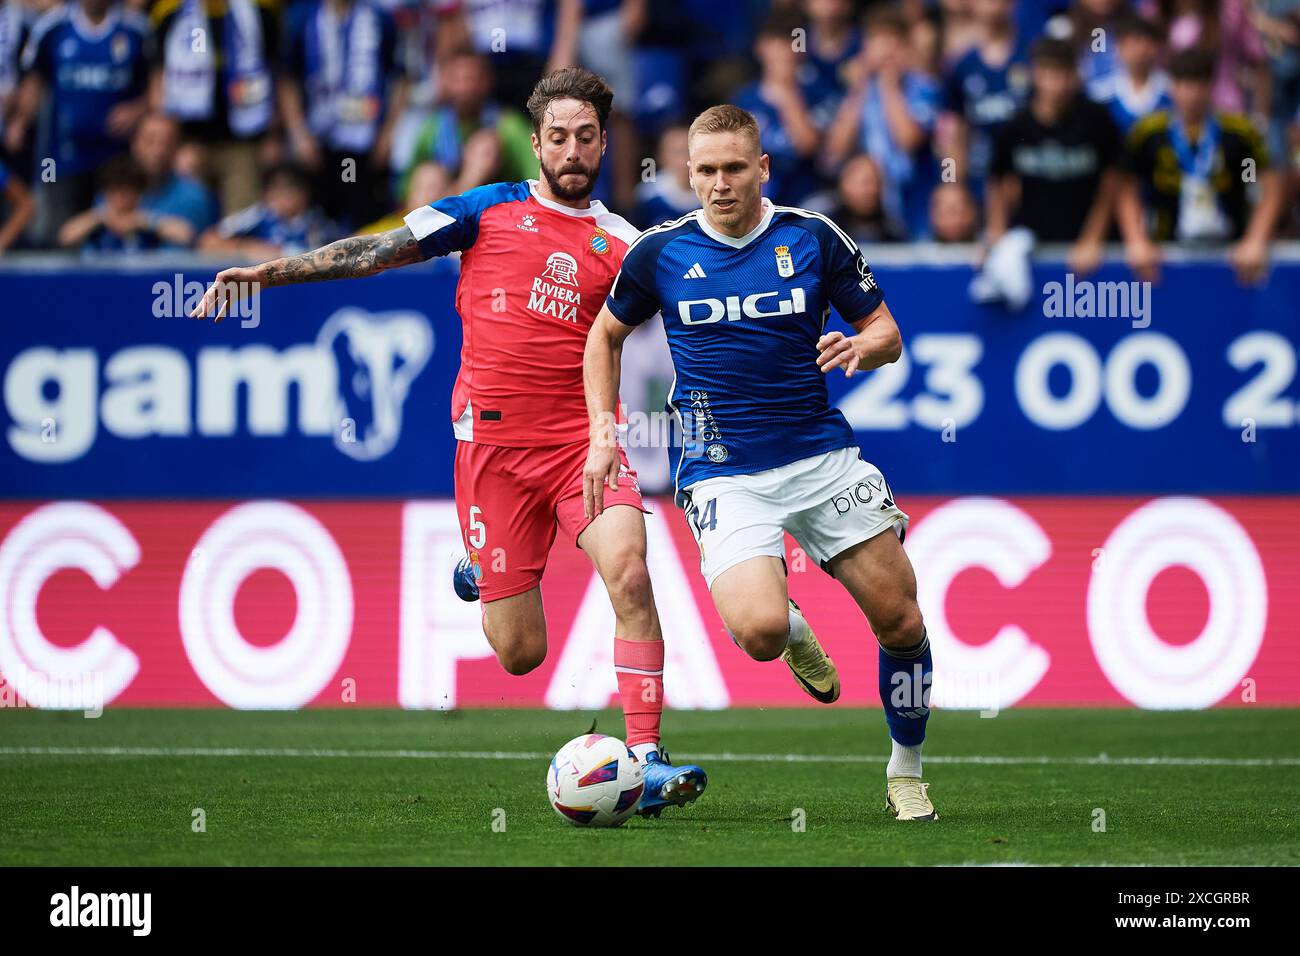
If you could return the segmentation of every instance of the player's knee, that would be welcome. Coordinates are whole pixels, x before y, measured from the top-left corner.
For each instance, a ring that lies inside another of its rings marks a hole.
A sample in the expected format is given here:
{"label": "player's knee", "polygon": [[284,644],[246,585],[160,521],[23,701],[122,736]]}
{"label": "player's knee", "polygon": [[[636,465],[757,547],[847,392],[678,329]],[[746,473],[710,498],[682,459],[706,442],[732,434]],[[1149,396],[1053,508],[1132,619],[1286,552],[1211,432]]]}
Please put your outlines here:
{"label": "player's knee", "polygon": [[787,613],[778,614],[773,613],[752,612],[728,623],[728,629],[737,644],[753,659],[763,661],[775,659],[785,650],[789,635],[789,618]]}
{"label": "player's knee", "polygon": [[529,629],[523,629],[498,626],[494,628],[485,620],[484,630],[490,644],[494,649],[500,665],[507,673],[517,676],[526,674],[540,666],[546,656],[546,644],[545,633],[535,634],[529,633]]}
{"label": "player's knee", "polygon": [[651,584],[644,554],[638,549],[629,547],[622,551],[611,561],[605,577],[605,583],[613,606],[618,610],[647,607],[651,600]]}
{"label": "player's knee", "polygon": [[898,606],[877,623],[877,639],[885,648],[904,648],[914,646],[922,640],[925,632],[923,619],[918,605],[913,600]]}
{"label": "player's knee", "polygon": [[499,662],[505,671],[514,676],[521,676],[534,670],[541,665],[545,658],[545,647],[527,643],[522,643],[500,649],[497,654]]}

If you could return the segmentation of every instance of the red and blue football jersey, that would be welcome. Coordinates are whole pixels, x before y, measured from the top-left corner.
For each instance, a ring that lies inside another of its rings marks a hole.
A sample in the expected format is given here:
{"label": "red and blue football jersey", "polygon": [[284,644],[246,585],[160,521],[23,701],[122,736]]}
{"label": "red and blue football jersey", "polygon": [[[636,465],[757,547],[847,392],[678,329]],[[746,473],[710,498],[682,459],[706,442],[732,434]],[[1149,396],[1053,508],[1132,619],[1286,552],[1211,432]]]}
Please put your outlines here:
{"label": "red and blue football jersey", "polygon": [[552,446],[587,440],[588,426],[581,366],[587,334],[616,278],[628,247],[638,233],[628,222],[594,201],[587,209],[575,209],[541,198],[532,180],[485,185],[417,209],[405,217],[426,259],[461,251],[461,270],[455,302],[463,327],[461,366],[454,388],[451,411],[455,434],[459,440],[503,446]]}

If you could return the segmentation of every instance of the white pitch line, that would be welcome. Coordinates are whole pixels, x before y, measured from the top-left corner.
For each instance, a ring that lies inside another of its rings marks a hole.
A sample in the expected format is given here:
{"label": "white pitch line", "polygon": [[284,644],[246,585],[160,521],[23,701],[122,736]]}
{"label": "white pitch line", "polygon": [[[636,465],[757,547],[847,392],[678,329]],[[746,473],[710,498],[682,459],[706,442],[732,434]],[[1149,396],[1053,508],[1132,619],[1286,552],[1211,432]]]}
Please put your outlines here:
{"label": "white pitch line", "polygon": [[[172,747],[0,747],[0,756],[116,756],[139,757],[233,757],[470,760],[527,761],[549,759],[551,754],[540,752],[424,750]],[[1256,758],[1189,757],[1130,757],[1101,755],[1078,757],[967,755],[939,755],[924,757],[931,764],[1015,766],[1181,766],[1188,767],[1281,767],[1300,766],[1300,757]],[[702,762],[843,764],[875,764],[886,759],[883,755],[855,755],[702,753],[690,758]]]}

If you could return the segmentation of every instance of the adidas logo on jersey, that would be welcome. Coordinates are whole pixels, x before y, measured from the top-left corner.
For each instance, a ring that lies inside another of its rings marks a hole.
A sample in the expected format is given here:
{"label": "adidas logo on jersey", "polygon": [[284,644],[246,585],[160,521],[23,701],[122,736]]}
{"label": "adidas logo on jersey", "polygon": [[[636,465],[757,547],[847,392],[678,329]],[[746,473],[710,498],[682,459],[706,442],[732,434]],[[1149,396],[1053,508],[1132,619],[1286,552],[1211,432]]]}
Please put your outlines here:
{"label": "adidas logo on jersey", "polygon": [[707,276],[701,265],[697,262],[685,273],[683,275],[683,279],[700,278],[706,278]]}

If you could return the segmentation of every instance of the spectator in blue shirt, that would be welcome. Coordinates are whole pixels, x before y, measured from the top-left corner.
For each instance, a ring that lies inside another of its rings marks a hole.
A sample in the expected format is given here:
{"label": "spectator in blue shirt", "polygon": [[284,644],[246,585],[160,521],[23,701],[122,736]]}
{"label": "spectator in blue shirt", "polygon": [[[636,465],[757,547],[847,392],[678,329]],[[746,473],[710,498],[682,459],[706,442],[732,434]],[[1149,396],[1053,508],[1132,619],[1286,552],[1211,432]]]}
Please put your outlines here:
{"label": "spectator in blue shirt", "polygon": [[318,247],[338,237],[340,230],[313,206],[309,179],[303,171],[289,164],[282,164],[270,170],[265,177],[261,201],[228,216],[202,235],[199,242],[200,250],[257,261],[302,253]]}
{"label": "spectator in blue shirt", "polygon": [[177,216],[189,222],[195,237],[217,220],[216,199],[203,183],[175,172],[175,160],[179,144],[179,124],[163,113],[149,113],[140,123],[131,141],[131,155],[146,175],[147,183],[141,202],[142,209],[161,215]]}
{"label": "spectator in blue shirt", "polygon": [[1014,0],[973,0],[971,11],[980,36],[978,43],[958,59],[947,73],[944,85],[944,109],[952,114],[954,136],[944,153],[955,158],[957,178],[966,180],[975,195],[981,195],[992,156],[993,142],[998,132],[1025,103],[1029,93],[1029,76],[1026,47],[1017,33],[1013,14]]}
{"label": "spectator in blue shirt", "polygon": [[801,29],[801,19],[796,15],[780,13],[771,16],[763,25],[754,44],[754,52],[760,64],[759,80],[739,90],[731,99],[734,104],[750,112],[757,121],[764,150],[769,157],[769,179],[765,192],[776,204],[807,205],[809,197],[824,186],[813,166],[821,140],[821,133],[813,122],[797,81],[799,58],[793,47],[795,30]]}
{"label": "spectator in blue shirt", "polygon": [[10,131],[11,143],[24,142],[44,97],[49,97],[46,141],[37,147],[36,173],[42,184],[37,194],[42,208],[36,239],[41,245],[50,242],[66,219],[90,205],[94,195],[96,170],[109,158],[126,149],[128,138],[146,108],[147,65],[146,52],[147,23],[137,14],[109,0],[77,0],[52,9],[36,23],[22,55],[23,83]]}
{"label": "spectator in blue shirt", "polygon": [[1167,74],[1158,66],[1164,51],[1164,32],[1162,27],[1153,21],[1130,14],[1122,17],[1116,25],[1117,69],[1095,79],[1086,86],[1090,98],[1106,106],[1120,131],[1126,134],[1136,121],[1158,110],[1168,109],[1172,105]]}
{"label": "spectator in blue shirt", "polygon": [[861,52],[862,34],[853,21],[854,5],[850,0],[805,0],[802,5],[807,17],[806,48],[798,69],[798,81],[814,123],[820,129],[825,129],[834,119],[849,86],[847,74],[851,63]]}
{"label": "spectator in blue shirt", "polygon": [[14,107],[14,97],[19,86],[21,52],[30,28],[30,15],[20,0],[0,0],[0,144],[5,141],[5,120]]}
{"label": "spectator in blue shirt", "polygon": [[147,176],[130,156],[121,156],[108,162],[98,177],[104,200],[68,220],[58,234],[59,245],[65,248],[80,248],[84,252],[139,252],[155,250],[164,245],[187,246],[193,241],[193,230],[185,220],[175,216],[158,215],[143,208],[141,202],[147,183]]}
{"label": "spectator in blue shirt", "polygon": [[832,163],[841,163],[858,150],[865,151],[876,163],[882,175],[884,210],[889,219],[903,223],[911,239],[924,238],[928,231],[928,192],[937,180],[938,168],[930,147],[940,101],[940,88],[934,79],[910,65],[907,26],[901,15],[887,7],[870,14],[867,26],[867,40],[857,66],[857,82],[827,135],[827,153]]}
{"label": "spectator in blue shirt", "polygon": [[673,125],[664,130],[660,137],[653,177],[641,182],[637,192],[637,204],[634,220],[638,228],[645,229],[679,217],[698,208],[700,204],[689,183],[688,156],[688,128],[682,125]]}

